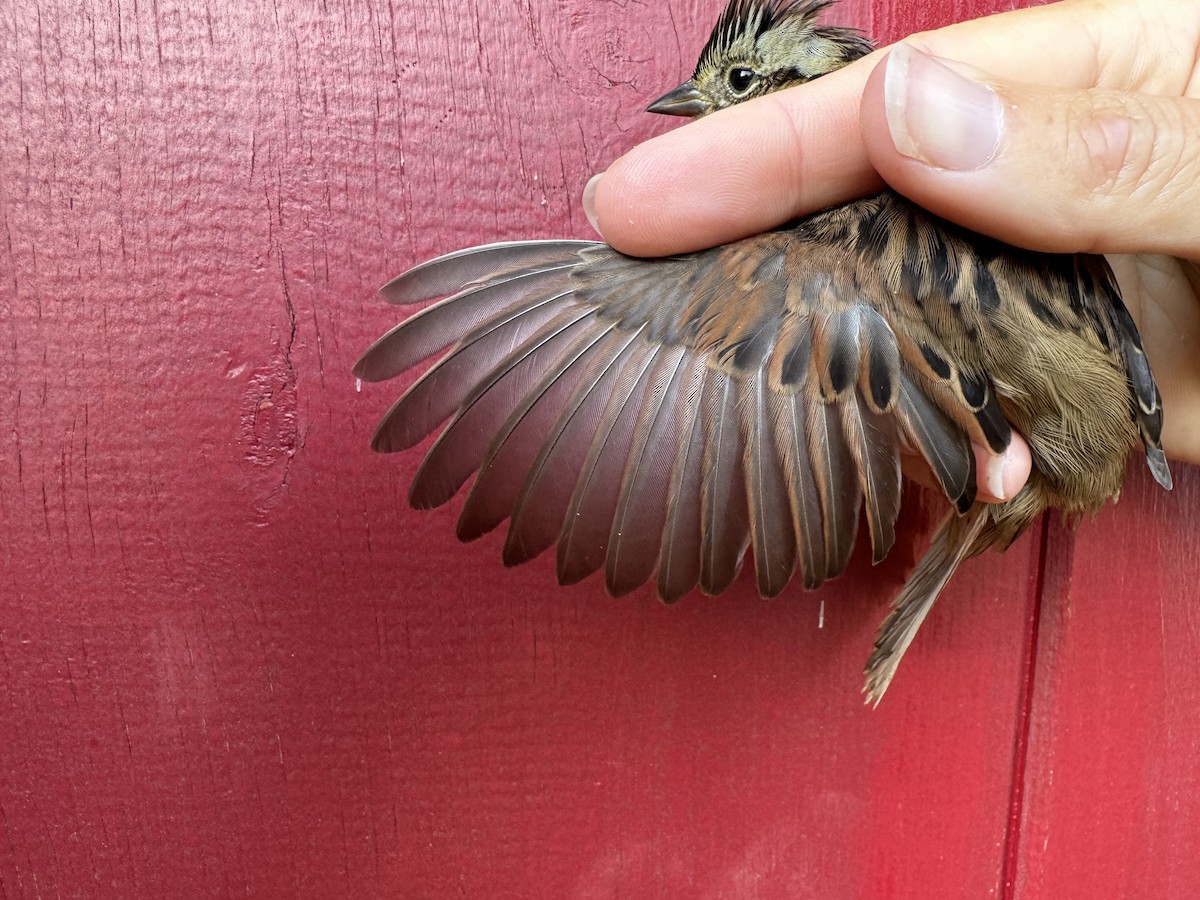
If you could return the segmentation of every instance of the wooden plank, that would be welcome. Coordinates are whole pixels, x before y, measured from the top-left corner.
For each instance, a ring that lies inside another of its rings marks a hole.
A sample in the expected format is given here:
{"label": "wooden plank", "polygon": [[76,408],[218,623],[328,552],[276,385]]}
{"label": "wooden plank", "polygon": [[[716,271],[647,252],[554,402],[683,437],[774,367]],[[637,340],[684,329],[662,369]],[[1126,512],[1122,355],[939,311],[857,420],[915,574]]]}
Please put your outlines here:
{"label": "wooden plank", "polygon": [[1200,732],[1194,712],[1200,697],[1193,670],[1200,652],[1195,521],[1200,508],[1200,482],[1194,469],[1177,466],[1176,490],[1167,496],[1140,470],[1129,480],[1123,501],[1074,533],[1055,526],[1051,539],[1053,565],[1048,569],[1038,645],[1016,897],[1029,898],[1188,896],[1200,877]]}

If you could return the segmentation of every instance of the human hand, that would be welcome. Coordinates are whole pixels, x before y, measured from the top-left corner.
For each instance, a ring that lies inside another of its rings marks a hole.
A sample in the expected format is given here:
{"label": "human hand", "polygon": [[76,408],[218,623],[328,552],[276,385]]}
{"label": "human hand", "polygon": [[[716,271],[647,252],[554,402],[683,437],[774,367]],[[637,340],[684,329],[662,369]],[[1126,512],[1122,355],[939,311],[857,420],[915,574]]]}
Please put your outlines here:
{"label": "human hand", "polygon": [[[1188,260],[1200,258],[1200,157],[1200,11],[1192,0],[1064,0],[1058,4],[1002,14],[913,36],[803,87],[747,102],[647,142],[615,162],[584,194],[589,216],[612,246],[632,255],[666,255],[718,244],[775,227],[796,216],[878,190],[884,182],[946,219],[1020,246],[1044,251],[1131,254],[1111,258],[1129,308],[1137,322],[1165,402],[1164,447],[1173,458],[1200,463],[1200,270]],[[994,499],[1011,498],[1026,480],[1030,464],[1028,446],[1017,440],[1001,458],[978,447],[980,491]]]}

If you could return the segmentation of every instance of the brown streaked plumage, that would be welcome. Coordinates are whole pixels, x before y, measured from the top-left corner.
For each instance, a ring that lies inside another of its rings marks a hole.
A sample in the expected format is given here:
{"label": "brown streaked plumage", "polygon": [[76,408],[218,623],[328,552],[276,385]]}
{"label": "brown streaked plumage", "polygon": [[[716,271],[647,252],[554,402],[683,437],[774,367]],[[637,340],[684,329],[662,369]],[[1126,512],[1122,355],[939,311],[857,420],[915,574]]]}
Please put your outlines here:
{"label": "brown streaked plumage", "polygon": [[[366,351],[354,370],[365,381],[385,380],[445,353],[387,413],[374,435],[375,450],[408,449],[448,421],[417,473],[409,498],[418,509],[444,504],[475,474],[457,530],[468,541],[510,519],[504,562],[523,563],[557,543],[559,580],[566,585],[603,568],[608,591],[619,596],[655,577],[661,598],[674,602],[697,586],[710,595],[729,587],[749,549],[762,595],[775,596],[796,576],[810,589],[845,569],[864,508],[876,561],[891,549],[900,501],[899,453],[905,447],[923,456],[952,507],[882,628],[867,667],[867,698],[878,701],[921,622],[960,562],[990,547],[1003,551],[1047,507],[1075,516],[1095,510],[1119,493],[1129,452],[1140,440],[1155,478],[1169,490],[1171,479],[1160,445],[1162,405],[1138,335],[1103,257],[1031,253],[970,233],[888,192],[811,215],[771,232],[709,250],[656,260],[631,259],[596,241],[507,242],[460,251],[416,266],[382,288],[386,300],[407,305],[448,297],[405,320]],[[692,78],[649,108],[694,117],[832,71],[871,49],[859,33],[815,24],[829,0],[733,0],[719,21]],[[1030,443],[1034,467],[1027,486],[1006,504],[977,504],[973,441],[1000,453],[1016,428]]]}

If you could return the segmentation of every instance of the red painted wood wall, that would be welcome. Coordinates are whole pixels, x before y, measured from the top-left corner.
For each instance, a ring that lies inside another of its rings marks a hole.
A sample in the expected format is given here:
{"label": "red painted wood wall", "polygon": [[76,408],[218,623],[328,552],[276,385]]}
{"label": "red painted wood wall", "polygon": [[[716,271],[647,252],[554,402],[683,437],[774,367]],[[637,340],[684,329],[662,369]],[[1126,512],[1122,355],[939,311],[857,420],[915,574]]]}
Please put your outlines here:
{"label": "red painted wood wall", "polygon": [[[761,602],[745,574],[730,595],[663,608],[647,592],[612,602],[594,580],[567,591],[553,587],[550,560],[506,572],[496,538],[462,547],[451,537],[456,508],[417,515],[403,501],[415,457],[374,457],[365,445],[392,389],[356,387],[348,370],[361,349],[395,319],[373,292],[388,277],[425,256],[490,239],[590,233],[577,204],[585,180],[634,143],[667,126],[640,109],[687,72],[721,1],[484,0],[383,2],[7,0],[0,24],[0,897],[477,897],[1148,898],[1193,896],[1200,878],[1200,610],[1196,607],[1200,477],[1183,467],[1169,496],[1136,468],[1122,503],[1073,535],[1052,520],[1004,555],[974,561],[947,593],[878,711],[860,705],[860,672],[874,630],[936,512],[910,496],[902,548],[874,571],[860,552],[854,572],[822,592]],[[885,38],[1010,6],[1008,0],[846,0],[841,16]]]}

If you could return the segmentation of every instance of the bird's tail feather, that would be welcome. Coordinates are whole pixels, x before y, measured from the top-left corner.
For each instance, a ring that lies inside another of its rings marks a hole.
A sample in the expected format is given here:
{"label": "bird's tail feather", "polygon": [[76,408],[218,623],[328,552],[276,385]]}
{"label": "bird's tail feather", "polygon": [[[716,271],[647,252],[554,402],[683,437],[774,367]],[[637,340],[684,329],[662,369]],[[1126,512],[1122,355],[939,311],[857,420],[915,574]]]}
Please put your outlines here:
{"label": "bird's tail feather", "polygon": [[893,603],[892,611],[882,625],[865,669],[866,679],[864,690],[867,702],[877,705],[888,687],[903,656],[940,593],[961,562],[979,551],[978,540],[989,518],[988,507],[978,503],[961,517],[952,512],[941,522],[928,550]]}

